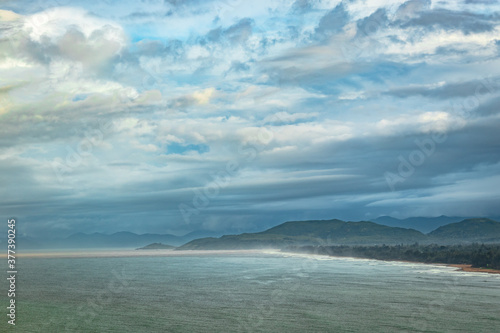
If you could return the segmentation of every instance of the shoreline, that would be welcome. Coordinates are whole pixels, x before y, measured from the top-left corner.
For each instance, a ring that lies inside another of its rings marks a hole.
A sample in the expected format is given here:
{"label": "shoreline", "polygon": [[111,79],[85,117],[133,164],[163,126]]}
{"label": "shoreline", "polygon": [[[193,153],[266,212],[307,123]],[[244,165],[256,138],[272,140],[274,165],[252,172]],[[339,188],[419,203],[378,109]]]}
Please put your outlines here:
{"label": "shoreline", "polygon": [[469,264],[444,264],[447,266],[457,268],[458,271],[471,272],[489,273],[492,274],[500,274],[500,270],[495,269],[481,268],[477,268],[473,267]]}
{"label": "shoreline", "polygon": [[[395,259],[393,260],[380,260],[382,261],[392,261],[408,263],[416,263],[430,265],[434,265],[450,267],[457,268],[456,271],[470,272],[485,273],[496,274],[500,274],[500,270],[496,269],[482,268],[471,267],[473,266],[470,264],[458,264],[436,263],[432,263],[415,261],[403,260],[399,260]],[[366,259],[364,258],[357,258],[360,259]],[[374,260],[378,260],[380,259],[372,259]],[[354,257],[352,258],[356,258],[358,257]]]}
{"label": "shoreline", "polygon": [[415,261],[404,260],[392,259],[381,259],[360,257],[344,256],[337,256],[325,254],[310,253],[298,252],[282,252],[285,253],[301,254],[312,255],[316,255],[337,258],[345,258],[356,259],[373,260],[391,262],[412,263],[430,265],[450,267],[456,268],[455,272],[456,271],[470,272],[475,273],[479,273],[500,274],[500,269],[478,268],[472,267],[472,264],[456,264],[438,263],[434,263]]}
{"label": "shoreline", "polygon": [[72,251],[59,251],[31,252],[19,254],[19,258],[98,258],[121,257],[170,257],[214,255],[218,255],[222,254],[231,255],[271,254],[290,254],[322,256],[336,258],[342,258],[366,260],[373,260],[391,262],[412,263],[452,267],[458,271],[478,273],[500,274],[500,270],[496,269],[480,268],[476,268],[469,264],[460,264],[432,263],[415,261],[392,259],[382,259],[358,257],[346,256],[337,256],[325,254],[297,252],[289,251],[283,251],[279,249],[258,249],[236,250],[193,250],[175,251],[171,249],[139,250],[137,249],[124,249],[120,250],[114,249],[100,249],[102,250]]}

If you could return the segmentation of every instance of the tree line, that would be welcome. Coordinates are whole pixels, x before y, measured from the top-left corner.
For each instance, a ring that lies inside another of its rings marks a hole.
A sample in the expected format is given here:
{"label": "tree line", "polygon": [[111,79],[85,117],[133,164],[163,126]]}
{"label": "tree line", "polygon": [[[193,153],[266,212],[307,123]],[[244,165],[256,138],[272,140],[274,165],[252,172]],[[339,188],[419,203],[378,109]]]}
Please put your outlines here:
{"label": "tree line", "polygon": [[473,265],[471,267],[481,268],[500,269],[500,244],[483,244],[453,245],[420,245],[416,243],[412,245],[398,245],[392,246],[388,245],[366,246],[289,246],[281,251],[287,251],[346,257],[352,257],[383,260],[398,260],[428,263],[461,264]]}

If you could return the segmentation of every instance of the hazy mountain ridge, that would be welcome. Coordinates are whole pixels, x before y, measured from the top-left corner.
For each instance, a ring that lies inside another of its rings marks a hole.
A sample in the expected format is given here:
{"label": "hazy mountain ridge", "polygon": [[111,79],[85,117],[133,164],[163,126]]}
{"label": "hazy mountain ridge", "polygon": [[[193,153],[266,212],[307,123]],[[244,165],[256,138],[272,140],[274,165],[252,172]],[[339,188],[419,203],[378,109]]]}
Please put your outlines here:
{"label": "hazy mountain ridge", "polygon": [[393,217],[387,216],[383,216],[370,220],[376,223],[394,227],[411,228],[419,231],[423,233],[428,233],[442,226],[452,223],[463,221],[466,217],[459,217],[453,216],[453,217],[443,215],[436,217],[411,217],[403,219],[398,219]]}
{"label": "hazy mountain ridge", "polygon": [[137,248],[146,246],[153,243],[169,244],[175,246],[179,246],[197,238],[214,235],[214,233],[209,231],[199,231],[190,233],[183,236],[178,236],[170,234],[153,234],[149,233],[141,234],[125,231],[110,234],[96,233],[89,234],[80,232],[71,235],[65,238],[57,239],[40,239],[19,235],[15,238],[19,249],[57,249],[110,248]]}
{"label": "hazy mountain ridge", "polygon": [[381,245],[422,243],[427,244],[435,243],[444,244],[481,242],[488,243],[500,242],[500,223],[489,219],[477,218],[475,219],[466,219],[460,222],[440,227],[428,234],[424,234],[416,230],[386,226],[367,221],[353,222],[345,222],[337,219],[329,220],[295,221],[287,222],[259,233],[248,233],[237,235],[228,235],[217,238],[207,238],[197,239],[187,243],[177,249],[183,250],[206,249],[237,249],[260,248],[280,248],[285,246],[318,245]]}
{"label": "hazy mountain ridge", "polygon": [[[285,246],[316,245],[347,245],[408,244],[417,243],[428,244],[432,243],[443,244],[470,243],[474,242],[495,243],[500,243],[500,223],[488,218],[472,218],[440,226],[426,234],[414,229],[389,226],[369,221],[347,222],[338,219],[326,220],[292,221],[283,223],[260,232],[234,235],[225,235],[218,238],[214,237],[205,237],[219,234],[209,231],[197,231],[181,236],[177,236],[169,234],[143,234],[139,235],[131,232],[119,232],[112,234],[95,233],[91,234],[77,233],[63,239],[47,240],[18,236],[16,240],[20,249],[83,248],[140,248],[155,243],[169,244],[180,249],[238,249],[261,248],[281,248]],[[406,220],[412,223],[416,221],[430,221],[430,223],[439,223],[457,218],[453,217],[442,216],[435,218],[411,218]],[[387,223],[391,218],[392,222],[405,221],[388,217],[382,217]]]}

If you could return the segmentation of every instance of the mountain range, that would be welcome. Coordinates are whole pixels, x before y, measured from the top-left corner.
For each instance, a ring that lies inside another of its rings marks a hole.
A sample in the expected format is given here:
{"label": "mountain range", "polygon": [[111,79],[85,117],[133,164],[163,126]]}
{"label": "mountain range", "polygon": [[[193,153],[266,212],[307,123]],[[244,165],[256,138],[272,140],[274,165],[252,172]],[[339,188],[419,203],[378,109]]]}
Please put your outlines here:
{"label": "mountain range", "polygon": [[417,230],[423,233],[428,233],[442,226],[452,223],[459,222],[465,219],[464,217],[454,217],[446,216],[442,215],[437,217],[411,217],[403,219],[398,219],[393,217],[387,216],[382,216],[370,221],[380,224],[394,227],[409,228]]}
{"label": "mountain range", "polygon": [[479,242],[484,243],[500,243],[500,223],[486,218],[474,218],[441,226],[428,234],[412,229],[386,226],[367,221],[353,222],[345,222],[337,219],[329,220],[295,221],[287,222],[259,233],[246,233],[238,235],[228,235],[217,238],[204,238],[191,241],[177,248],[178,250],[231,249],[272,248],[281,248],[286,246],[321,245],[386,245],[419,243],[426,244],[454,244]]}
{"label": "mountain range", "polygon": [[[189,233],[183,236],[178,236],[170,234],[151,234],[153,233],[140,234],[124,231],[111,234],[97,233],[88,234],[86,233],[75,233],[65,238],[51,239],[42,239],[29,237],[25,237],[21,235],[17,235],[16,242],[18,249],[56,249],[111,248],[135,248],[142,247],[154,243],[168,244],[174,246],[179,246],[194,239],[205,237],[216,237],[221,236],[221,233],[206,231],[198,231]],[[3,239],[0,244],[6,243]]]}
{"label": "mountain range", "polygon": [[[108,248],[139,248],[155,243],[167,244],[175,246],[179,249],[238,249],[261,248],[279,248],[290,245],[345,245],[412,244],[417,242],[423,244],[433,243],[446,245],[450,244],[480,242],[487,243],[500,243],[500,223],[488,218],[479,218],[465,219],[457,217],[442,216],[433,218],[425,218],[417,217],[400,220],[391,217],[383,216],[372,221],[346,222],[338,219],[326,220],[294,221],[286,222],[261,232],[222,236],[218,233],[209,231],[197,231],[181,236],[177,236],[169,234],[137,234],[130,232],[119,232],[111,234],[95,233],[91,234],[77,233],[65,238],[48,240],[24,237],[20,235],[15,239],[19,249],[59,249]],[[409,227],[417,225],[419,230]],[[1,244],[6,242],[2,240]]]}
{"label": "mountain range", "polygon": [[475,242],[482,243],[491,243],[500,242],[500,223],[486,218],[477,218],[475,219],[468,219],[463,221],[442,226],[433,231],[428,234],[430,241],[434,242],[438,242],[446,244],[467,243]]}

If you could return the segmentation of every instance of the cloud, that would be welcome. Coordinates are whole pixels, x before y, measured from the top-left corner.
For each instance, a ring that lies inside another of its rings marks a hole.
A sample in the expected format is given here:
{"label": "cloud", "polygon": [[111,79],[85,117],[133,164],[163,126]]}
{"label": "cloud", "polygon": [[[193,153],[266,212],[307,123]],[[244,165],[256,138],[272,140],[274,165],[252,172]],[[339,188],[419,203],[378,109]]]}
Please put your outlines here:
{"label": "cloud", "polygon": [[447,83],[443,82],[431,85],[405,87],[392,89],[392,90],[385,92],[386,94],[402,98],[414,96],[420,96],[437,99],[450,99],[460,97],[464,98],[468,96],[472,96],[476,94],[485,95],[499,92],[497,82],[500,78],[484,78],[486,79],[461,82],[453,82]]}
{"label": "cloud", "polygon": [[418,16],[420,12],[424,10],[428,10],[431,5],[431,0],[410,0],[403,3],[397,10],[396,14],[396,18],[401,20],[410,19]]}
{"label": "cloud", "polygon": [[241,44],[246,42],[252,33],[253,20],[249,18],[244,18],[229,27],[224,29],[221,26],[208,32],[206,36],[206,40],[210,42],[215,42],[219,43],[225,40],[233,44]]}
{"label": "cloud", "polygon": [[300,14],[308,12],[314,9],[314,1],[310,0],[296,0],[292,5],[292,7],[291,7],[293,11]]}
{"label": "cloud", "polygon": [[496,115],[500,113],[500,97],[496,97],[491,99],[484,103],[479,104],[475,109],[471,110],[467,110],[468,109],[467,107],[466,112],[469,111],[472,115],[487,116]]}
{"label": "cloud", "polygon": [[456,11],[445,9],[435,9],[431,11],[423,11],[416,17],[412,18],[401,24],[401,28],[416,27],[421,27],[427,29],[436,29],[438,28],[446,30],[461,30],[464,34],[468,34],[493,31],[499,20],[498,15],[488,15],[472,13],[467,11]]}
{"label": "cloud", "polygon": [[30,38],[37,43],[47,39],[54,42],[61,38],[70,30],[79,30],[85,38],[90,38],[93,34],[97,34],[110,41],[114,40],[121,42],[123,38],[122,31],[120,26],[111,22],[93,16],[89,14],[84,10],[72,8],[61,8],[53,8],[26,17],[24,25],[24,29],[28,32]]}
{"label": "cloud", "polygon": [[384,28],[384,26],[388,24],[388,19],[386,11],[384,8],[380,8],[368,17],[362,19],[357,21],[357,34],[363,36],[367,36],[376,33],[380,29]]}
{"label": "cloud", "polygon": [[451,130],[464,127],[465,121],[459,117],[454,117],[450,114],[445,112],[427,112],[414,116],[403,116],[391,119],[381,119],[376,125],[382,135],[388,135],[401,134],[405,133],[407,134],[413,131],[417,132],[430,133],[436,132],[439,133],[445,133]]}
{"label": "cloud", "polygon": [[344,6],[342,2],[333,9],[323,16],[320,20],[318,25],[315,30],[315,33],[318,38],[325,38],[330,36],[330,35],[338,33],[342,31],[344,27],[349,21],[349,15]]}
{"label": "cloud", "polygon": [[51,61],[62,58],[81,63],[90,67],[96,66],[116,55],[118,55],[127,42],[122,27],[101,19],[96,18],[81,10],[70,8],[54,8],[26,17],[23,29],[28,34],[30,46],[24,51],[33,53],[35,58],[50,57]]}
{"label": "cloud", "polygon": [[281,124],[294,123],[301,120],[305,120],[313,118],[318,116],[318,113],[295,113],[291,114],[287,112],[279,112],[272,115],[266,117],[263,121],[266,123],[277,124],[275,123]]}
{"label": "cloud", "polygon": [[[221,232],[256,231],[288,219],[327,218],[363,219],[367,216],[465,214],[500,215],[492,191],[498,183],[498,83],[498,4],[490,3],[410,1],[374,2],[368,7],[361,2],[317,1],[261,1],[253,2],[187,1],[147,2],[141,8],[125,3],[66,1],[67,8],[44,3],[37,9],[22,0],[9,3],[0,14],[0,170],[2,180],[10,190],[0,196],[1,210],[23,219],[23,233],[43,235],[65,235],[78,231],[190,232],[199,228],[219,228]],[[180,204],[193,205],[193,198],[215,180],[222,184],[217,195],[187,223],[178,209]],[[422,162],[391,191],[384,176],[387,171],[398,175],[399,164],[425,154]],[[433,139],[438,132],[447,139],[438,142]]]}
{"label": "cloud", "polygon": [[3,21],[3,22],[14,21],[18,20],[22,18],[22,16],[15,13],[15,12],[7,10],[0,10],[0,22]]}

